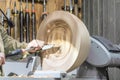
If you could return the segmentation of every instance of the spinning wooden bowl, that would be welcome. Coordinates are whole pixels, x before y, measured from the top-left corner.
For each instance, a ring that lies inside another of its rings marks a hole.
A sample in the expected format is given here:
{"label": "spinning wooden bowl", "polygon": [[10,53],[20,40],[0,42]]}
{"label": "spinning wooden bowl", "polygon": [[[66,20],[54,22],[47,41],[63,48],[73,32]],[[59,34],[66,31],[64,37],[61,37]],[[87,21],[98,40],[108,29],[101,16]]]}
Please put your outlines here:
{"label": "spinning wooden bowl", "polygon": [[68,12],[62,11],[55,11],[47,16],[46,19],[43,20],[39,28],[37,35],[37,39],[42,40],[49,44],[54,44],[54,47],[59,47],[59,49],[58,50],[54,49],[55,48],[45,51],[42,55],[43,59],[42,68],[44,70],[51,70],[64,71],[68,72],[71,71],[81,65],[85,60],[88,54],[89,49],[90,45],[90,39],[89,34],[86,27],[82,21],[72,14]]}

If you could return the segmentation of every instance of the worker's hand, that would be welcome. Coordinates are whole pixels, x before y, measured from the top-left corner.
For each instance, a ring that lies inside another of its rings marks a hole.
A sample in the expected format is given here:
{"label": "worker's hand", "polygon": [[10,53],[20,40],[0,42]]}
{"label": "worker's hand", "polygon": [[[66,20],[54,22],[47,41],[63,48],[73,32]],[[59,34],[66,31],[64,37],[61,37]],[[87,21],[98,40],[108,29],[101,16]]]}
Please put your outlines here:
{"label": "worker's hand", "polygon": [[0,53],[0,66],[4,64],[5,64],[5,57],[4,53]]}
{"label": "worker's hand", "polygon": [[31,50],[28,52],[35,52],[43,47],[44,43],[44,41],[37,40],[33,40],[29,43],[28,44],[27,48],[35,48]]}

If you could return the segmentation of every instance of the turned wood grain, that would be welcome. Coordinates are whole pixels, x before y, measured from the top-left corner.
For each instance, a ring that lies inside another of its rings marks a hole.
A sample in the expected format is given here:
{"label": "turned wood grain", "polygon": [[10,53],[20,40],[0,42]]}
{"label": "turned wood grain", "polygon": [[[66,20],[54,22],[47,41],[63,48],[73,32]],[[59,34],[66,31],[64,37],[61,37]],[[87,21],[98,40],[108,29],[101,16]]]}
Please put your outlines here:
{"label": "turned wood grain", "polygon": [[37,35],[37,39],[42,40],[43,40],[47,43],[51,44],[55,44],[55,47],[61,47],[56,51],[56,53],[54,49],[49,50],[43,53],[43,70],[53,70],[66,71],[68,72],[74,69],[82,64],[86,58],[88,54],[90,43],[89,33],[88,32],[85,25],[84,25],[82,21],[72,14],[64,11],[56,11],[48,15],[46,19],[44,20],[43,21],[40,26]]}

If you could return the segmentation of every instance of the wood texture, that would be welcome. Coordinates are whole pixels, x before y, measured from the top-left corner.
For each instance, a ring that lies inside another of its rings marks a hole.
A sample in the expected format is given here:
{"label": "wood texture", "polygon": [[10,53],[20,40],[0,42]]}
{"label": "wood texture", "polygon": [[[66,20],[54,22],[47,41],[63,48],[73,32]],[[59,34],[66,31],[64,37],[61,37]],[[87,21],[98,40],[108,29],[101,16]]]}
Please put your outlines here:
{"label": "wood texture", "polygon": [[43,70],[51,70],[66,71],[68,72],[76,68],[81,65],[86,58],[89,50],[90,45],[90,41],[89,34],[86,27],[82,21],[75,16],[67,12],[63,11],[56,11],[52,13],[48,15],[49,16],[45,19],[43,21],[41,24],[37,34],[37,39],[39,39],[45,41],[50,44],[55,44],[56,47],[61,47],[55,52],[54,53],[54,49],[49,51],[47,51],[44,53],[43,54]]}
{"label": "wood texture", "polygon": [[6,4],[6,0],[0,0],[0,8],[5,11],[5,9],[3,9],[7,6],[5,6]]}
{"label": "wood texture", "polygon": [[119,29],[120,30],[118,26],[119,24],[119,18],[120,20],[119,15],[119,0],[83,0],[83,8],[82,6],[83,12],[83,20],[87,27],[92,37],[92,35],[97,35],[102,36],[110,40],[115,43],[119,43],[120,41],[119,36],[118,38],[119,31],[120,33]]}
{"label": "wood texture", "polygon": [[[63,5],[64,7],[64,1],[62,0],[47,0],[46,9],[48,14],[52,13],[52,12],[60,10],[61,12]],[[20,10],[20,2],[19,1],[21,0],[0,0],[0,8],[2,8],[2,9],[6,14],[6,10],[8,6],[12,11],[14,8],[14,2],[16,2],[16,6],[18,11]],[[36,17],[37,15],[36,20],[36,29],[38,30],[40,23],[41,25],[42,20],[41,15],[42,17],[43,9],[43,4],[39,2],[37,3],[35,3],[35,7]],[[82,0],[78,0],[78,7],[80,8],[82,6],[81,3]],[[25,13],[25,7],[26,3],[24,2],[27,0],[22,0],[24,1],[23,4],[23,10]],[[31,15],[31,0],[28,1],[30,1],[29,4],[29,11]],[[66,0],[66,6],[69,6],[70,5],[69,0]],[[77,17],[81,18],[81,12],[79,12],[79,16]],[[13,14],[11,14],[11,18],[13,21]]]}
{"label": "wood texture", "polygon": [[[64,1],[62,0],[48,0],[46,5],[46,9],[48,13],[48,14],[55,11],[62,10],[62,6],[64,6]],[[37,20],[39,24],[39,22],[40,18],[42,14],[43,8],[43,4],[41,3],[35,3],[35,9],[37,16]],[[3,2],[7,5],[1,5],[1,7],[5,6],[6,7],[10,5],[10,8],[13,9],[14,7],[14,2],[16,2],[18,11],[20,7],[19,2],[18,0],[3,0],[1,1],[5,1]],[[31,2],[29,2],[29,11],[31,14]],[[79,3],[78,4],[79,7],[81,7],[81,0],[78,0]],[[66,0],[66,5],[69,6],[69,0]],[[25,2],[23,2],[23,8],[25,11]],[[22,0],[24,1],[26,0]],[[11,1],[11,2],[10,3],[10,1]],[[5,10],[5,9],[4,8],[4,10]]]}
{"label": "wood texture", "polygon": [[[83,0],[83,15],[84,13],[83,18],[83,20],[87,27],[92,37],[92,35],[95,35],[102,36],[116,44],[120,44],[120,36],[119,38],[120,32],[120,26],[119,28],[120,22],[120,0]],[[110,80],[120,80],[120,75],[119,77],[120,71],[119,69],[114,67],[115,68],[109,68],[109,74]]]}

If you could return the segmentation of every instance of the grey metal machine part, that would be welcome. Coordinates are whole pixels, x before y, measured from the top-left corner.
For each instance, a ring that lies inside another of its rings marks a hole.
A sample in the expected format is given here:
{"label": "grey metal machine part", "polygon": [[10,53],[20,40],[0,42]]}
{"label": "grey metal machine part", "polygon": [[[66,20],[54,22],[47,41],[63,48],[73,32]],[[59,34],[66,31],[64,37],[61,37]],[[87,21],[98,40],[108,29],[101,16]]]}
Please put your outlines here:
{"label": "grey metal machine part", "polygon": [[120,49],[119,45],[116,45],[114,44],[110,41],[102,37],[98,36],[95,36],[91,37],[91,42],[90,51],[88,57],[85,62],[81,65],[77,71],[77,77],[80,78],[95,80],[114,80],[110,78],[110,75],[111,73],[109,69],[115,67],[119,67],[120,65],[119,60],[120,62]]}
{"label": "grey metal machine part", "polygon": [[102,37],[94,36],[95,37],[91,37],[91,43],[90,52],[88,57],[86,61],[92,65],[96,67],[101,67],[112,66],[113,67],[120,66],[120,61],[119,63],[120,59],[120,53],[119,55],[120,51],[119,46],[113,44],[113,43],[106,39]]}

